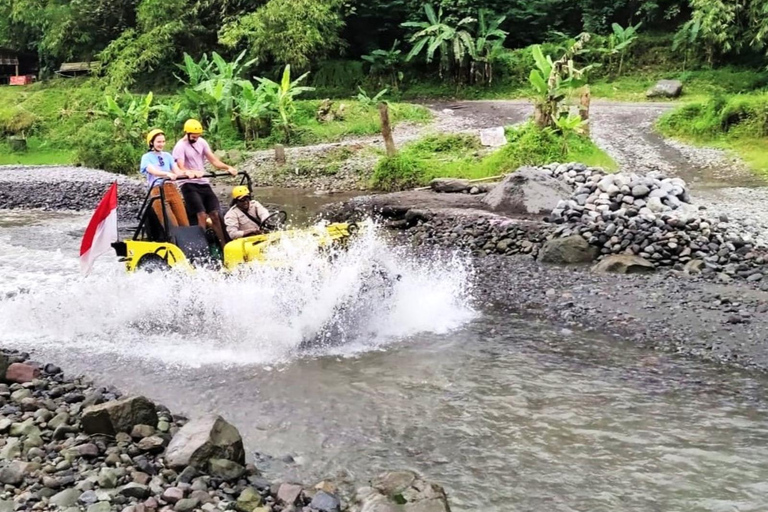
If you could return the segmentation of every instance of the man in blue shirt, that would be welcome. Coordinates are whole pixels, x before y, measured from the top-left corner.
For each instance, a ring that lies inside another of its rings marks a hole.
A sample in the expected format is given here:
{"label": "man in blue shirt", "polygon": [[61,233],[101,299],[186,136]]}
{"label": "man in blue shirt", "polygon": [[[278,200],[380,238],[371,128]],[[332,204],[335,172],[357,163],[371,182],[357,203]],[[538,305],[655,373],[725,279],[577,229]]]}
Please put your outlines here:
{"label": "man in blue shirt", "polygon": [[[157,129],[152,129],[147,136],[148,152],[141,157],[140,172],[146,176],[148,188],[150,188],[152,198],[160,195],[159,187],[162,186],[167,206],[167,215],[172,226],[190,226],[183,200],[175,184],[168,181],[175,181],[178,177],[187,176],[185,172],[180,170],[173,159],[171,154],[163,151],[166,142],[164,131]],[[160,222],[164,225],[163,209],[160,201],[156,199],[153,203],[153,208]]]}

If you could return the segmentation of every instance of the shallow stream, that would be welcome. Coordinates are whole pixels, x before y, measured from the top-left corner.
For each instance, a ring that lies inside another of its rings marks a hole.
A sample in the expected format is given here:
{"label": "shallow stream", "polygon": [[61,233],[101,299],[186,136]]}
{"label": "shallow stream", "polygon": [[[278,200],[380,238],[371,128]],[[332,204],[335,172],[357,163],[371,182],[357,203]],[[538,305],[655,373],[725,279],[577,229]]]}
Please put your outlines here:
{"label": "shallow stream", "polygon": [[[261,271],[225,279],[204,271],[193,275],[125,275],[112,255],[104,255],[88,278],[78,276],[77,248],[88,216],[62,213],[4,212],[0,220],[0,345],[30,351],[36,357],[133,393],[141,393],[190,416],[215,411],[236,425],[268,476],[306,481],[337,477],[359,482],[383,469],[413,468],[447,487],[455,511],[756,511],[768,509],[768,410],[763,379],[636,349],[630,344],[520,319],[499,308],[477,309],[482,290],[472,289],[472,263],[457,256],[416,261],[407,251],[389,248],[375,232],[334,262],[305,261],[296,273]],[[403,277],[385,295],[368,296],[366,264],[374,259]],[[333,342],[304,343],[330,322],[334,330]],[[350,297],[365,308],[338,309]]]}

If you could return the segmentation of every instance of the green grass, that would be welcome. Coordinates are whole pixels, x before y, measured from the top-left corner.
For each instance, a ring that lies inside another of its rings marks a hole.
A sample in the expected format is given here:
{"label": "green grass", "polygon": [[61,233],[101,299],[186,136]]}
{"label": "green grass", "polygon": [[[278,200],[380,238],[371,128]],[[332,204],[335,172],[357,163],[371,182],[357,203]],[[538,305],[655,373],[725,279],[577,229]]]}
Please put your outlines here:
{"label": "green grass", "polygon": [[75,161],[75,152],[72,150],[56,149],[48,146],[37,138],[33,137],[28,140],[28,146],[27,151],[21,152],[12,152],[7,142],[0,142],[0,165],[72,165]]}
{"label": "green grass", "polygon": [[[321,102],[317,100],[303,100],[296,103],[297,111],[295,120],[296,130],[290,141],[290,145],[297,146],[339,141],[349,137],[374,135],[380,133],[380,115],[377,107],[365,105],[355,100],[335,100],[333,107],[334,111],[344,104],[342,118],[327,122],[321,122],[316,119],[316,113]],[[432,117],[428,109],[422,106],[406,104],[391,104],[390,109],[390,119],[393,126],[403,122],[410,122],[420,124],[424,124],[430,121]],[[273,136],[257,141],[254,147],[267,148],[280,141],[280,134],[273,131]]]}
{"label": "green grass", "polygon": [[663,135],[681,140],[693,144],[731,150],[743,158],[752,169],[760,173],[768,174],[768,92],[732,95],[728,96],[717,95],[707,100],[684,105],[664,115],[657,123],[657,128]]}
{"label": "green grass", "polygon": [[487,178],[513,172],[523,165],[540,165],[556,162],[580,162],[590,166],[599,166],[611,171],[617,168],[616,163],[587,137],[572,134],[566,139],[550,130],[542,131],[529,123],[520,127],[507,129],[508,143],[496,151],[490,152],[481,147],[477,138],[469,135],[432,135],[404,147],[394,158],[382,158],[374,172],[371,185],[375,188],[385,190],[399,190],[425,185],[436,177],[450,177],[468,179]]}

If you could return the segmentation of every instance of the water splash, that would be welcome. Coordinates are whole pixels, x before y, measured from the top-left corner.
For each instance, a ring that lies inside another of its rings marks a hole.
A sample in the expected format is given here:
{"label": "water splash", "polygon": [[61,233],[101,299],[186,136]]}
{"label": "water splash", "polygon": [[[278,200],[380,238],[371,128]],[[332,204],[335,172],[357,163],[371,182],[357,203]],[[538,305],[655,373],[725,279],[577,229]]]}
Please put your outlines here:
{"label": "water splash", "polygon": [[[0,289],[0,336],[5,345],[23,348],[54,347],[79,350],[85,354],[147,359],[174,366],[200,366],[210,364],[268,364],[287,361],[308,354],[348,354],[373,349],[424,332],[446,332],[468,322],[475,314],[471,306],[471,265],[456,255],[418,259],[403,249],[390,247],[374,225],[342,251],[324,255],[308,249],[304,240],[289,240],[274,249],[276,256],[293,262],[290,268],[254,266],[229,276],[213,270],[128,275],[106,254],[98,263],[95,273],[87,278],[77,276],[76,242],[74,236],[60,249],[34,247],[7,229],[0,230],[0,273],[14,275],[13,284],[4,286],[24,293]],[[41,225],[37,232],[42,238],[73,229],[65,224],[84,225],[83,217]]]}

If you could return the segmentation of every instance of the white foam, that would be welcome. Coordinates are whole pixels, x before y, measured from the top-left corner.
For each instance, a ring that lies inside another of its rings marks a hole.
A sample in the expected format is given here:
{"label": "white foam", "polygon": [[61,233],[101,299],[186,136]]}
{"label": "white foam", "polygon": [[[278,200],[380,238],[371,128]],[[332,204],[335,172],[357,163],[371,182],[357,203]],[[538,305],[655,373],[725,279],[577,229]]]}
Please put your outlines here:
{"label": "white foam", "polygon": [[[79,349],[84,355],[99,354],[129,359],[137,357],[171,366],[199,366],[211,364],[270,364],[288,361],[306,354],[353,353],[377,348],[425,332],[443,333],[460,326],[476,315],[471,307],[471,266],[458,256],[419,260],[405,250],[389,247],[375,226],[352,242],[348,251],[338,252],[331,258],[307,249],[306,240],[287,241],[274,249],[279,256],[296,263],[290,269],[256,266],[233,275],[210,271],[125,274],[120,264],[108,254],[97,261],[93,274],[85,278],[78,275],[77,247],[80,241],[71,236],[56,249],[24,242],[24,228],[0,228],[0,298],[0,330],[2,344],[27,350],[48,347]],[[37,225],[35,234],[43,238],[80,228],[88,221],[83,215]],[[387,276],[401,275],[399,280],[387,285],[374,269],[384,269]]]}

